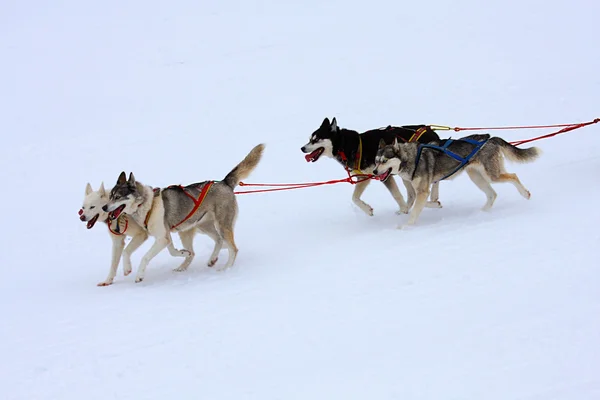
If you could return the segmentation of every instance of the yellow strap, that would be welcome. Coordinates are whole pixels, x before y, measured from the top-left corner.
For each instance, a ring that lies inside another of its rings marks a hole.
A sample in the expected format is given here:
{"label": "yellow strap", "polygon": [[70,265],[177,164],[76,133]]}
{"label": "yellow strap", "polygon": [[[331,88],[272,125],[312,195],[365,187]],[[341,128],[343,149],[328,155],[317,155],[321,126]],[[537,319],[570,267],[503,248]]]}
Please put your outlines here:
{"label": "yellow strap", "polygon": [[436,130],[452,130],[455,128],[447,127],[449,126],[433,125],[429,125],[431,129]]}
{"label": "yellow strap", "polygon": [[356,173],[362,174],[362,172],[360,168],[362,159],[362,140],[360,136],[359,135],[359,140],[358,155],[353,172]]}

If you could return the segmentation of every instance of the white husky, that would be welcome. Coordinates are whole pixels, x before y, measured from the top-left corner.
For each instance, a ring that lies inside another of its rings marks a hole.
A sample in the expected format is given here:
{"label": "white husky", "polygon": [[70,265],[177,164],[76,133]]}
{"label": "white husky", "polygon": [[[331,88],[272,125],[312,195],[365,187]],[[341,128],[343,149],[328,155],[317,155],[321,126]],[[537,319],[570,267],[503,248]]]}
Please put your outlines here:
{"label": "white husky", "polygon": [[[87,222],[87,229],[91,229],[95,224],[99,220],[105,223],[113,244],[110,270],[106,279],[98,284],[98,286],[107,286],[112,284],[117,271],[121,255],[123,255],[123,268],[124,276],[129,275],[132,271],[131,254],[147,240],[148,236],[147,232],[131,218],[124,213],[116,220],[108,220],[108,213],[101,209],[109,202],[108,195],[102,183],[98,191],[94,191],[88,182],[85,189],[85,195],[83,205],[79,213],[81,221]],[[132,237],[131,241],[125,248],[125,241],[126,237]]]}

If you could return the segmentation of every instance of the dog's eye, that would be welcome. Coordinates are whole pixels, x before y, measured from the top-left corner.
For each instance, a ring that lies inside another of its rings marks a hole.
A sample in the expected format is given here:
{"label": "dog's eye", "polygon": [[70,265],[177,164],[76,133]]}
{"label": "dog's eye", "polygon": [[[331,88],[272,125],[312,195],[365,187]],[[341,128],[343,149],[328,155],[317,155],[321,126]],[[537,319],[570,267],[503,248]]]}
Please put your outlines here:
{"label": "dog's eye", "polygon": [[96,206],[91,206],[90,209],[94,209],[95,207]]}

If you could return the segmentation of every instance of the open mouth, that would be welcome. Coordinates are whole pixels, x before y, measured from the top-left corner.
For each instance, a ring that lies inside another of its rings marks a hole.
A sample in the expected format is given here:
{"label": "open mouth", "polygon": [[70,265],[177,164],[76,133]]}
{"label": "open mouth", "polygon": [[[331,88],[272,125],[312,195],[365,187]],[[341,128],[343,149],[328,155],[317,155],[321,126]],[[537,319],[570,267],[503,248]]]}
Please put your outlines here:
{"label": "open mouth", "polygon": [[113,211],[109,213],[109,217],[112,219],[116,219],[120,216],[123,211],[125,207],[125,204],[123,204]]}
{"label": "open mouth", "polygon": [[313,162],[317,161],[324,151],[324,147],[320,147],[309,154],[305,156],[306,161],[309,162]]}
{"label": "open mouth", "polygon": [[381,182],[385,182],[390,175],[392,171],[392,168],[389,168],[388,170],[383,173],[378,175],[378,177]]}
{"label": "open mouth", "polygon": [[94,225],[98,219],[99,215],[100,214],[96,214],[92,219],[88,221],[86,227],[88,228],[86,229],[91,229]]}

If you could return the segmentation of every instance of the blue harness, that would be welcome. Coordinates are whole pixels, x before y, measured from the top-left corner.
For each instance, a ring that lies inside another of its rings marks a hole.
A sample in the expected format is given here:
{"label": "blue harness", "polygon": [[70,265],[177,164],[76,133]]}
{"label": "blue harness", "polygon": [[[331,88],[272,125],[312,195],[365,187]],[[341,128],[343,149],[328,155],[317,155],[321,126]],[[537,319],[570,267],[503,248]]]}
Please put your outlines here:
{"label": "blue harness", "polygon": [[457,139],[469,143],[475,146],[471,153],[464,158],[448,149],[450,144],[456,140],[448,138],[443,146],[439,146],[431,144],[419,144],[415,164],[415,168],[412,175],[413,180],[419,163],[423,147],[440,151],[456,160],[460,163],[453,171],[435,182],[434,183],[444,180],[453,175],[465,166],[479,151],[487,142],[489,139],[478,141],[467,138]]}

